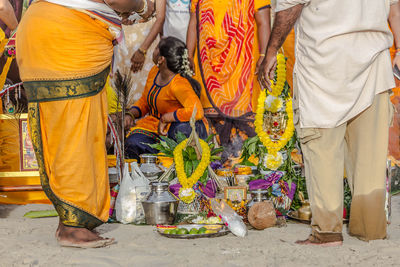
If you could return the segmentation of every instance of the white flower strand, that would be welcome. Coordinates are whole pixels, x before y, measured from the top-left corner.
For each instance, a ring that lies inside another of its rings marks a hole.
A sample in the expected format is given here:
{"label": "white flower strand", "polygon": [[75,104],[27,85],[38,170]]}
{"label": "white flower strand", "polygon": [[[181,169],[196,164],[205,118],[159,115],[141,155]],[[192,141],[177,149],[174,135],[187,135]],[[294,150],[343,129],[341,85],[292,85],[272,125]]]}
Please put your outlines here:
{"label": "white flower strand", "polygon": [[187,76],[192,77],[194,74],[190,67],[189,57],[188,55],[188,51],[185,47],[182,57],[182,60],[181,73]]}

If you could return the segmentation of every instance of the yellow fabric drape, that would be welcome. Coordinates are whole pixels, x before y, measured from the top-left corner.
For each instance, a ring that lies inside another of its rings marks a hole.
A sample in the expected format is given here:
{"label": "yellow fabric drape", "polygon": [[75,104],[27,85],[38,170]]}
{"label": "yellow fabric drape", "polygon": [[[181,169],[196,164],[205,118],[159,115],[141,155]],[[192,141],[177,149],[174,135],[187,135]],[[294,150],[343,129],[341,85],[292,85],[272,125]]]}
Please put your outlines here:
{"label": "yellow fabric drape", "polygon": [[22,79],[26,86],[29,103],[29,115],[30,133],[39,165],[42,187],[55,207],[63,224],[70,226],[92,229],[108,219],[110,199],[105,141],[107,122],[107,99],[106,90],[101,90],[105,84],[113,52],[112,35],[108,30],[108,25],[81,12],[43,1],[32,3],[25,14],[18,28],[16,44],[17,50],[17,61]]}
{"label": "yellow fabric drape", "polygon": [[26,12],[20,23],[17,32],[16,44],[17,48],[17,62],[20,70],[20,76],[23,81],[40,80],[56,80],[75,79],[92,76],[100,72],[110,65],[113,51],[113,47],[112,43],[113,37],[108,29],[108,25],[81,12],[44,1],[40,1],[32,4]]}
{"label": "yellow fabric drape", "polygon": [[106,90],[92,97],[70,100],[46,102],[40,103],[40,125],[42,132],[43,152],[46,170],[49,176],[50,186],[59,198],[71,203],[100,218],[104,221],[108,219],[109,193],[107,161],[105,147],[105,135],[107,128],[107,107]]}

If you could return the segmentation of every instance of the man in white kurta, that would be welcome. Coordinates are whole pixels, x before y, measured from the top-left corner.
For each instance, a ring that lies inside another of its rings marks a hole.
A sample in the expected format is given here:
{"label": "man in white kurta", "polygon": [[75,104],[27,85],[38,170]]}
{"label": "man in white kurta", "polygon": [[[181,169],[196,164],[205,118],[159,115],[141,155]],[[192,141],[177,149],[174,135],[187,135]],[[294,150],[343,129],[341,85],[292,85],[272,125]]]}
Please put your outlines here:
{"label": "man in white kurta", "polygon": [[[388,141],[388,130],[391,118],[392,108],[389,97],[389,90],[395,86],[389,50],[393,43],[393,38],[387,22],[392,8],[396,0],[277,0],[276,19],[259,79],[265,86],[269,85],[267,77],[274,74],[275,55],[294,23],[296,35],[295,43],[296,62],[294,68],[294,120],[303,151],[308,191],[312,212],[312,233],[308,239],[298,243],[305,244],[315,243],[322,244],[342,244],[343,187],[343,170],[345,166],[353,194],[350,216],[349,233],[364,240],[380,239],[386,237],[386,220],[384,208],[385,196],[385,176]],[[393,27],[398,29],[399,20]]]}

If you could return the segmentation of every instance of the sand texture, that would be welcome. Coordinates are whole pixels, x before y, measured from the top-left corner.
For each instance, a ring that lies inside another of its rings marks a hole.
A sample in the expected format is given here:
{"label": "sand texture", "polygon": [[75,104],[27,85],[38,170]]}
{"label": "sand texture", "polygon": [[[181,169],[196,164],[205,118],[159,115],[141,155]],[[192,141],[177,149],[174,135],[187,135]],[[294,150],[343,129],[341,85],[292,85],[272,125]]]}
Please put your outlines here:
{"label": "sand texture", "polygon": [[152,226],[141,226],[114,224],[106,224],[97,229],[106,237],[115,237],[118,243],[110,247],[97,249],[80,249],[60,247],[53,236],[59,219],[55,218],[29,219],[22,216],[27,212],[33,210],[49,209],[53,206],[46,205],[30,205],[22,206],[0,205],[0,266],[177,266],[324,266],[400,266],[400,196],[394,196],[392,206],[392,222],[388,229],[389,236],[387,240],[374,241],[367,243],[348,236],[344,227],[344,243],[343,247],[324,248],[312,246],[301,246],[293,243],[298,239],[303,239],[307,237],[310,231],[307,225],[295,223],[289,221],[286,227],[273,227],[262,231],[250,230],[248,236],[244,238],[238,238],[230,234],[226,236],[210,239],[182,240],[165,238],[157,234]]}

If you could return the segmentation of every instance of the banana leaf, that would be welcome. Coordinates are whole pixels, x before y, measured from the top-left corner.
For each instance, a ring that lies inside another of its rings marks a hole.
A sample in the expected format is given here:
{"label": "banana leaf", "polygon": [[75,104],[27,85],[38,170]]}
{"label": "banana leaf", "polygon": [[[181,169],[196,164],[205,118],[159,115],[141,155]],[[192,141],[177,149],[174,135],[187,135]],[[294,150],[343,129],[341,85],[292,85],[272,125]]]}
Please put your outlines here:
{"label": "banana leaf", "polygon": [[58,212],[57,214],[56,210],[41,210],[39,211],[30,211],[25,214],[24,213],[24,217],[29,218],[39,218],[52,217],[56,217],[58,216]]}

